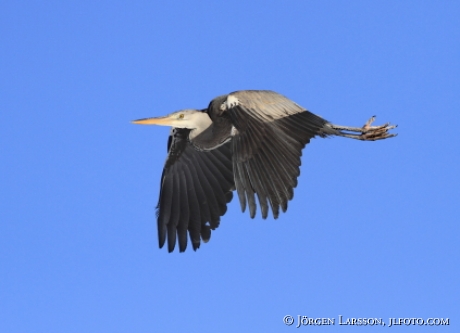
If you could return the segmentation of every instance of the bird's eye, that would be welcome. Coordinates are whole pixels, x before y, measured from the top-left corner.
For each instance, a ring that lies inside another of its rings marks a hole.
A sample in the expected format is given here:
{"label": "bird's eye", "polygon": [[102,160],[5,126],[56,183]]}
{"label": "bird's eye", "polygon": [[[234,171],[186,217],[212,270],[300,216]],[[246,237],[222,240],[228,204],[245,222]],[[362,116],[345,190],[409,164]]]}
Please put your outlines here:
{"label": "bird's eye", "polygon": [[184,114],[180,114],[178,117],[179,119],[183,119],[184,118]]}

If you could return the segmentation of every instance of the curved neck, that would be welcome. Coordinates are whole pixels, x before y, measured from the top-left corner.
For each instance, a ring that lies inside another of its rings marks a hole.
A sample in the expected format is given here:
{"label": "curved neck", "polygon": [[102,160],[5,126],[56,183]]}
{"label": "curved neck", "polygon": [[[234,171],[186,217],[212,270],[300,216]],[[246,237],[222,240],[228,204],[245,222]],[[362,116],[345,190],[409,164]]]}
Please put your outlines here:
{"label": "curved neck", "polygon": [[211,127],[212,127],[213,123],[208,114],[204,112],[197,113],[194,116],[193,122],[194,128],[192,128],[189,135],[189,139],[192,140],[204,132]]}
{"label": "curved neck", "polygon": [[206,117],[200,117],[200,122],[197,123],[197,127],[191,130],[189,134],[189,140],[193,145],[196,149],[204,151],[208,150],[212,150],[218,147],[228,141],[231,137],[231,124],[227,122],[218,120],[213,122],[209,117],[207,113],[203,113]]}

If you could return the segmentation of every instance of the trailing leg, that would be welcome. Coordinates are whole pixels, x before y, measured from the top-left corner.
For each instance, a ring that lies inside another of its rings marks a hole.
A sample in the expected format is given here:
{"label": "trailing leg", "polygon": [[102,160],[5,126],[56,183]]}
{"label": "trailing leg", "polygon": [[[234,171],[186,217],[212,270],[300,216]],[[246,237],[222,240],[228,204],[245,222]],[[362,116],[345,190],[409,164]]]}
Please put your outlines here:
{"label": "trailing leg", "polygon": [[366,123],[363,127],[352,127],[332,124],[330,123],[326,124],[327,129],[333,131],[327,131],[326,129],[327,134],[340,136],[359,140],[368,141],[372,141],[385,139],[397,136],[397,134],[392,134],[388,132],[388,131],[397,127],[397,125],[392,125],[388,123],[378,126],[371,126],[375,119],[375,116],[372,116]]}

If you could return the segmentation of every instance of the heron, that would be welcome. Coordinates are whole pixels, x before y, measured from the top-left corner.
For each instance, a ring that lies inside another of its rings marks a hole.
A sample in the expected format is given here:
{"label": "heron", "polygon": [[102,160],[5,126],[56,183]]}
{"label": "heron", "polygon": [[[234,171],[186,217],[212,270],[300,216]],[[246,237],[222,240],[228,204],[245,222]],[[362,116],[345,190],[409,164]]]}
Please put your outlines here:
{"label": "heron", "polygon": [[165,116],[134,120],[133,124],[171,126],[167,147],[168,153],[161,178],[160,193],[157,208],[158,241],[160,249],[167,243],[169,252],[173,252],[177,242],[181,253],[186,250],[188,236],[195,251],[200,247],[201,242],[209,242],[212,230],[217,229],[235,190],[243,213],[248,206],[250,218],[256,217],[257,199],[262,218],[266,219],[270,210],[275,220],[281,212],[286,212],[299,176],[302,150],[314,137],[337,136],[366,141],[372,141],[396,137],[388,131],[397,127],[388,123],[378,126],[372,126],[376,116],[371,117],[362,127],[355,127],[336,125],[312,113],[281,94],[266,90],[242,90],[214,98],[205,109],[184,109]]}

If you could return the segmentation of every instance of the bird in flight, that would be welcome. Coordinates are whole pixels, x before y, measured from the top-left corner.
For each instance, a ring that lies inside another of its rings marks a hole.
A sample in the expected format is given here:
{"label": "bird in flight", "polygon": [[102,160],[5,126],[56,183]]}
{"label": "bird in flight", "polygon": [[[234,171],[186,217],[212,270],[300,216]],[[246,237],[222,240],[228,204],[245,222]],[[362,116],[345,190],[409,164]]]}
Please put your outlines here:
{"label": "bird in flight", "polygon": [[188,234],[194,251],[200,247],[201,241],[208,242],[212,231],[219,226],[220,217],[224,215],[236,189],[243,213],[248,206],[251,219],[256,216],[257,197],[262,217],[267,218],[270,208],[274,218],[278,218],[280,210],[286,213],[288,201],[292,199],[300,171],[302,149],[314,137],[338,136],[366,141],[372,141],[390,138],[397,135],[388,132],[397,126],[387,123],[380,126],[372,126],[375,117],[370,118],[363,127],[354,127],[335,125],[305,109],[282,95],[272,91],[258,90],[244,90],[214,98],[206,109],[185,109],[162,117],[146,118],[133,121],[134,124],[172,126],[168,142],[168,153],[161,179],[160,195],[157,210],[158,235],[160,249],[167,242],[169,252],[173,252],[177,239],[180,253],[186,251]]}

